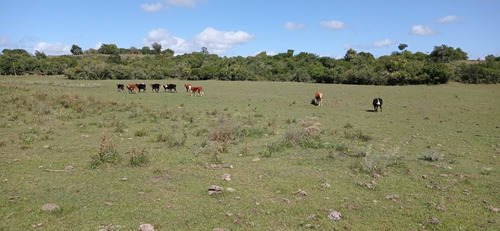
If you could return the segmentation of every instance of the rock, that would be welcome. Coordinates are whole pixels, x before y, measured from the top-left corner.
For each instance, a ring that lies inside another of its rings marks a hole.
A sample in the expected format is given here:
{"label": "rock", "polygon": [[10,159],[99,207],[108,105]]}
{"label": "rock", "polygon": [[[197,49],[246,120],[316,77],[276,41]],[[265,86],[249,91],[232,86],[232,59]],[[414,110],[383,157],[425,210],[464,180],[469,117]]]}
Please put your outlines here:
{"label": "rock", "polygon": [[395,200],[399,198],[399,196],[397,195],[388,195],[384,198],[386,199],[395,201]]}
{"label": "rock", "polygon": [[149,224],[141,224],[139,227],[138,231],[153,231],[155,230],[153,225]]}
{"label": "rock", "polygon": [[432,218],[428,220],[428,223],[431,224],[440,224],[441,222],[436,218]]}
{"label": "rock", "polygon": [[54,211],[60,209],[60,208],[57,204],[47,203],[46,205],[45,203],[42,207],[42,210],[45,211]]}
{"label": "rock", "polygon": [[300,189],[296,192],[295,193],[300,195],[307,196],[307,192],[304,191]]}
{"label": "rock", "polygon": [[232,192],[230,193],[237,191],[233,188],[228,187],[225,189],[229,192]]}
{"label": "rock", "polygon": [[224,174],[221,176],[221,178],[222,180],[231,181],[231,177],[230,174],[226,174],[228,173]]}
{"label": "rock", "polygon": [[222,193],[223,189],[221,186],[213,185],[209,187],[208,192],[209,195],[215,194],[219,194]]}
{"label": "rock", "polygon": [[339,221],[341,218],[342,214],[340,212],[336,211],[332,211],[328,214],[327,218],[334,221]]}
{"label": "rock", "polygon": [[498,213],[500,210],[499,208],[496,208],[492,206],[489,206],[488,209],[493,212]]}

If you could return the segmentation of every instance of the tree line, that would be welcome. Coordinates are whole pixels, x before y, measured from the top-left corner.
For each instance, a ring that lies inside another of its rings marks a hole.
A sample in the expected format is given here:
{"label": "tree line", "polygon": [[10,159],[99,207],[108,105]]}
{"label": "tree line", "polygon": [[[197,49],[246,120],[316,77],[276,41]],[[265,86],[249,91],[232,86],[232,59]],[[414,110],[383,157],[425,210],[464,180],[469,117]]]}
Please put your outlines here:
{"label": "tree line", "polygon": [[450,81],[479,84],[479,83],[494,84],[500,82],[500,58],[490,54],[483,60],[468,60],[467,52],[446,45],[436,46],[430,54],[405,50],[409,45],[399,44],[398,51],[376,58],[370,53],[349,49],[343,58],[321,57],[312,53],[302,52],[295,54],[294,50],[272,55],[262,52],[254,56],[221,57],[211,53],[204,47],[198,52],[175,55],[171,49],[162,50],[160,44],[153,42],[152,49],[146,46],[141,49],[132,47],[128,49],[120,48],[113,44],[102,44],[100,48],[83,51],[79,46],[73,45],[71,49],[72,55],[65,55],[49,57],[42,52],[36,51],[34,55],[22,49],[4,49],[0,55],[0,75],[42,74],[47,75],[64,75],[69,79],[86,79],[91,80],[114,79],[164,79],[168,78],[188,80],[208,80],[285,81],[346,84],[385,85],[440,84]]}

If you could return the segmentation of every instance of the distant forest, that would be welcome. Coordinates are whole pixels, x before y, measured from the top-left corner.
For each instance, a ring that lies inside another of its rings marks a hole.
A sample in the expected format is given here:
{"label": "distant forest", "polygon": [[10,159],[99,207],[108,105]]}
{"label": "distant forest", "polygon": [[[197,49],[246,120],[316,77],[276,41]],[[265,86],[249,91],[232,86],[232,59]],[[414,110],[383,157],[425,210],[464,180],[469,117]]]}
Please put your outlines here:
{"label": "distant forest", "polygon": [[349,49],[343,58],[321,57],[312,53],[302,52],[297,54],[292,50],[274,55],[268,55],[265,51],[254,56],[221,57],[211,53],[204,47],[198,52],[177,55],[170,49],[161,50],[161,44],[153,43],[152,49],[146,46],[141,49],[132,47],[129,49],[119,48],[114,44],[104,44],[98,49],[91,49],[84,51],[77,45],[73,45],[71,49],[72,55],[48,56],[37,50],[34,55],[22,49],[4,49],[0,55],[0,75],[64,75],[69,79],[101,80],[108,79],[136,80],[161,79],[249,81],[284,81],[347,84],[382,85],[439,84],[455,81],[464,83],[483,84],[495,84],[500,82],[500,58],[490,54],[483,60],[468,60],[467,52],[446,45],[436,46],[430,54],[407,51],[407,44],[399,44],[398,49],[390,54],[376,58],[370,53]]}

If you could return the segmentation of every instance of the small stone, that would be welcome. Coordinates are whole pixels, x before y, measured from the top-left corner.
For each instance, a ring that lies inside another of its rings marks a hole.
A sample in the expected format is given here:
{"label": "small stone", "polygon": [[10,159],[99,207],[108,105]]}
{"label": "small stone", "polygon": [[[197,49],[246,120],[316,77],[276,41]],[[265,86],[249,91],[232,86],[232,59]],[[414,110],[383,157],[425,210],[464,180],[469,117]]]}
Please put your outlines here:
{"label": "small stone", "polygon": [[304,191],[300,189],[295,193],[297,194],[305,196],[307,196],[307,192]]}
{"label": "small stone", "polygon": [[230,174],[226,174],[228,173],[224,174],[221,176],[221,179],[227,181],[231,181],[231,177]]}
{"label": "small stone", "polygon": [[212,229],[212,231],[229,231],[229,229],[223,228],[216,228]]}
{"label": "small stone", "polygon": [[138,231],[153,231],[155,230],[153,225],[149,224],[141,224],[139,227]]}
{"label": "small stone", "polygon": [[432,218],[428,220],[428,223],[431,224],[440,224],[441,222],[436,218]]}
{"label": "small stone", "polygon": [[228,187],[227,186],[226,191],[230,192],[234,192],[237,191],[233,188]]}
{"label": "small stone", "polygon": [[42,210],[45,211],[54,211],[59,209],[60,207],[58,205],[50,203],[46,204],[45,203],[42,207]]}
{"label": "small stone", "polygon": [[125,177],[120,179],[122,180],[120,181],[127,181],[129,179]]}
{"label": "small stone", "polygon": [[114,204],[111,202],[106,202],[105,205],[108,206],[112,206]]}
{"label": "small stone", "polygon": [[336,211],[332,211],[328,214],[327,218],[334,221],[339,221],[341,218],[342,214],[340,212]]}
{"label": "small stone", "polygon": [[429,177],[426,175],[422,175],[422,179],[427,179]]}
{"label": "small stone", "polygon": [[215,185],[213,185],[209,187],[208,192],[209,195],[215,194],[219,194],[222,193],[223,189],[222,187]]}

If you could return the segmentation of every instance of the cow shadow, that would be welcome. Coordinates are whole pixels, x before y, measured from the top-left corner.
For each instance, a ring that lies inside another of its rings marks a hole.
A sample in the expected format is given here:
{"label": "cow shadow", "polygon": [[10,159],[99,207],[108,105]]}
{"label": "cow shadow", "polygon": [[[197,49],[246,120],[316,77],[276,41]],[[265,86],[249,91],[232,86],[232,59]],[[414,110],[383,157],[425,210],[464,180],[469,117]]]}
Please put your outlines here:
{"label": "cow shadow", "polygon": [[367,112],[378,112],[376,110],[370,109],[368,110],[365,111]]}

